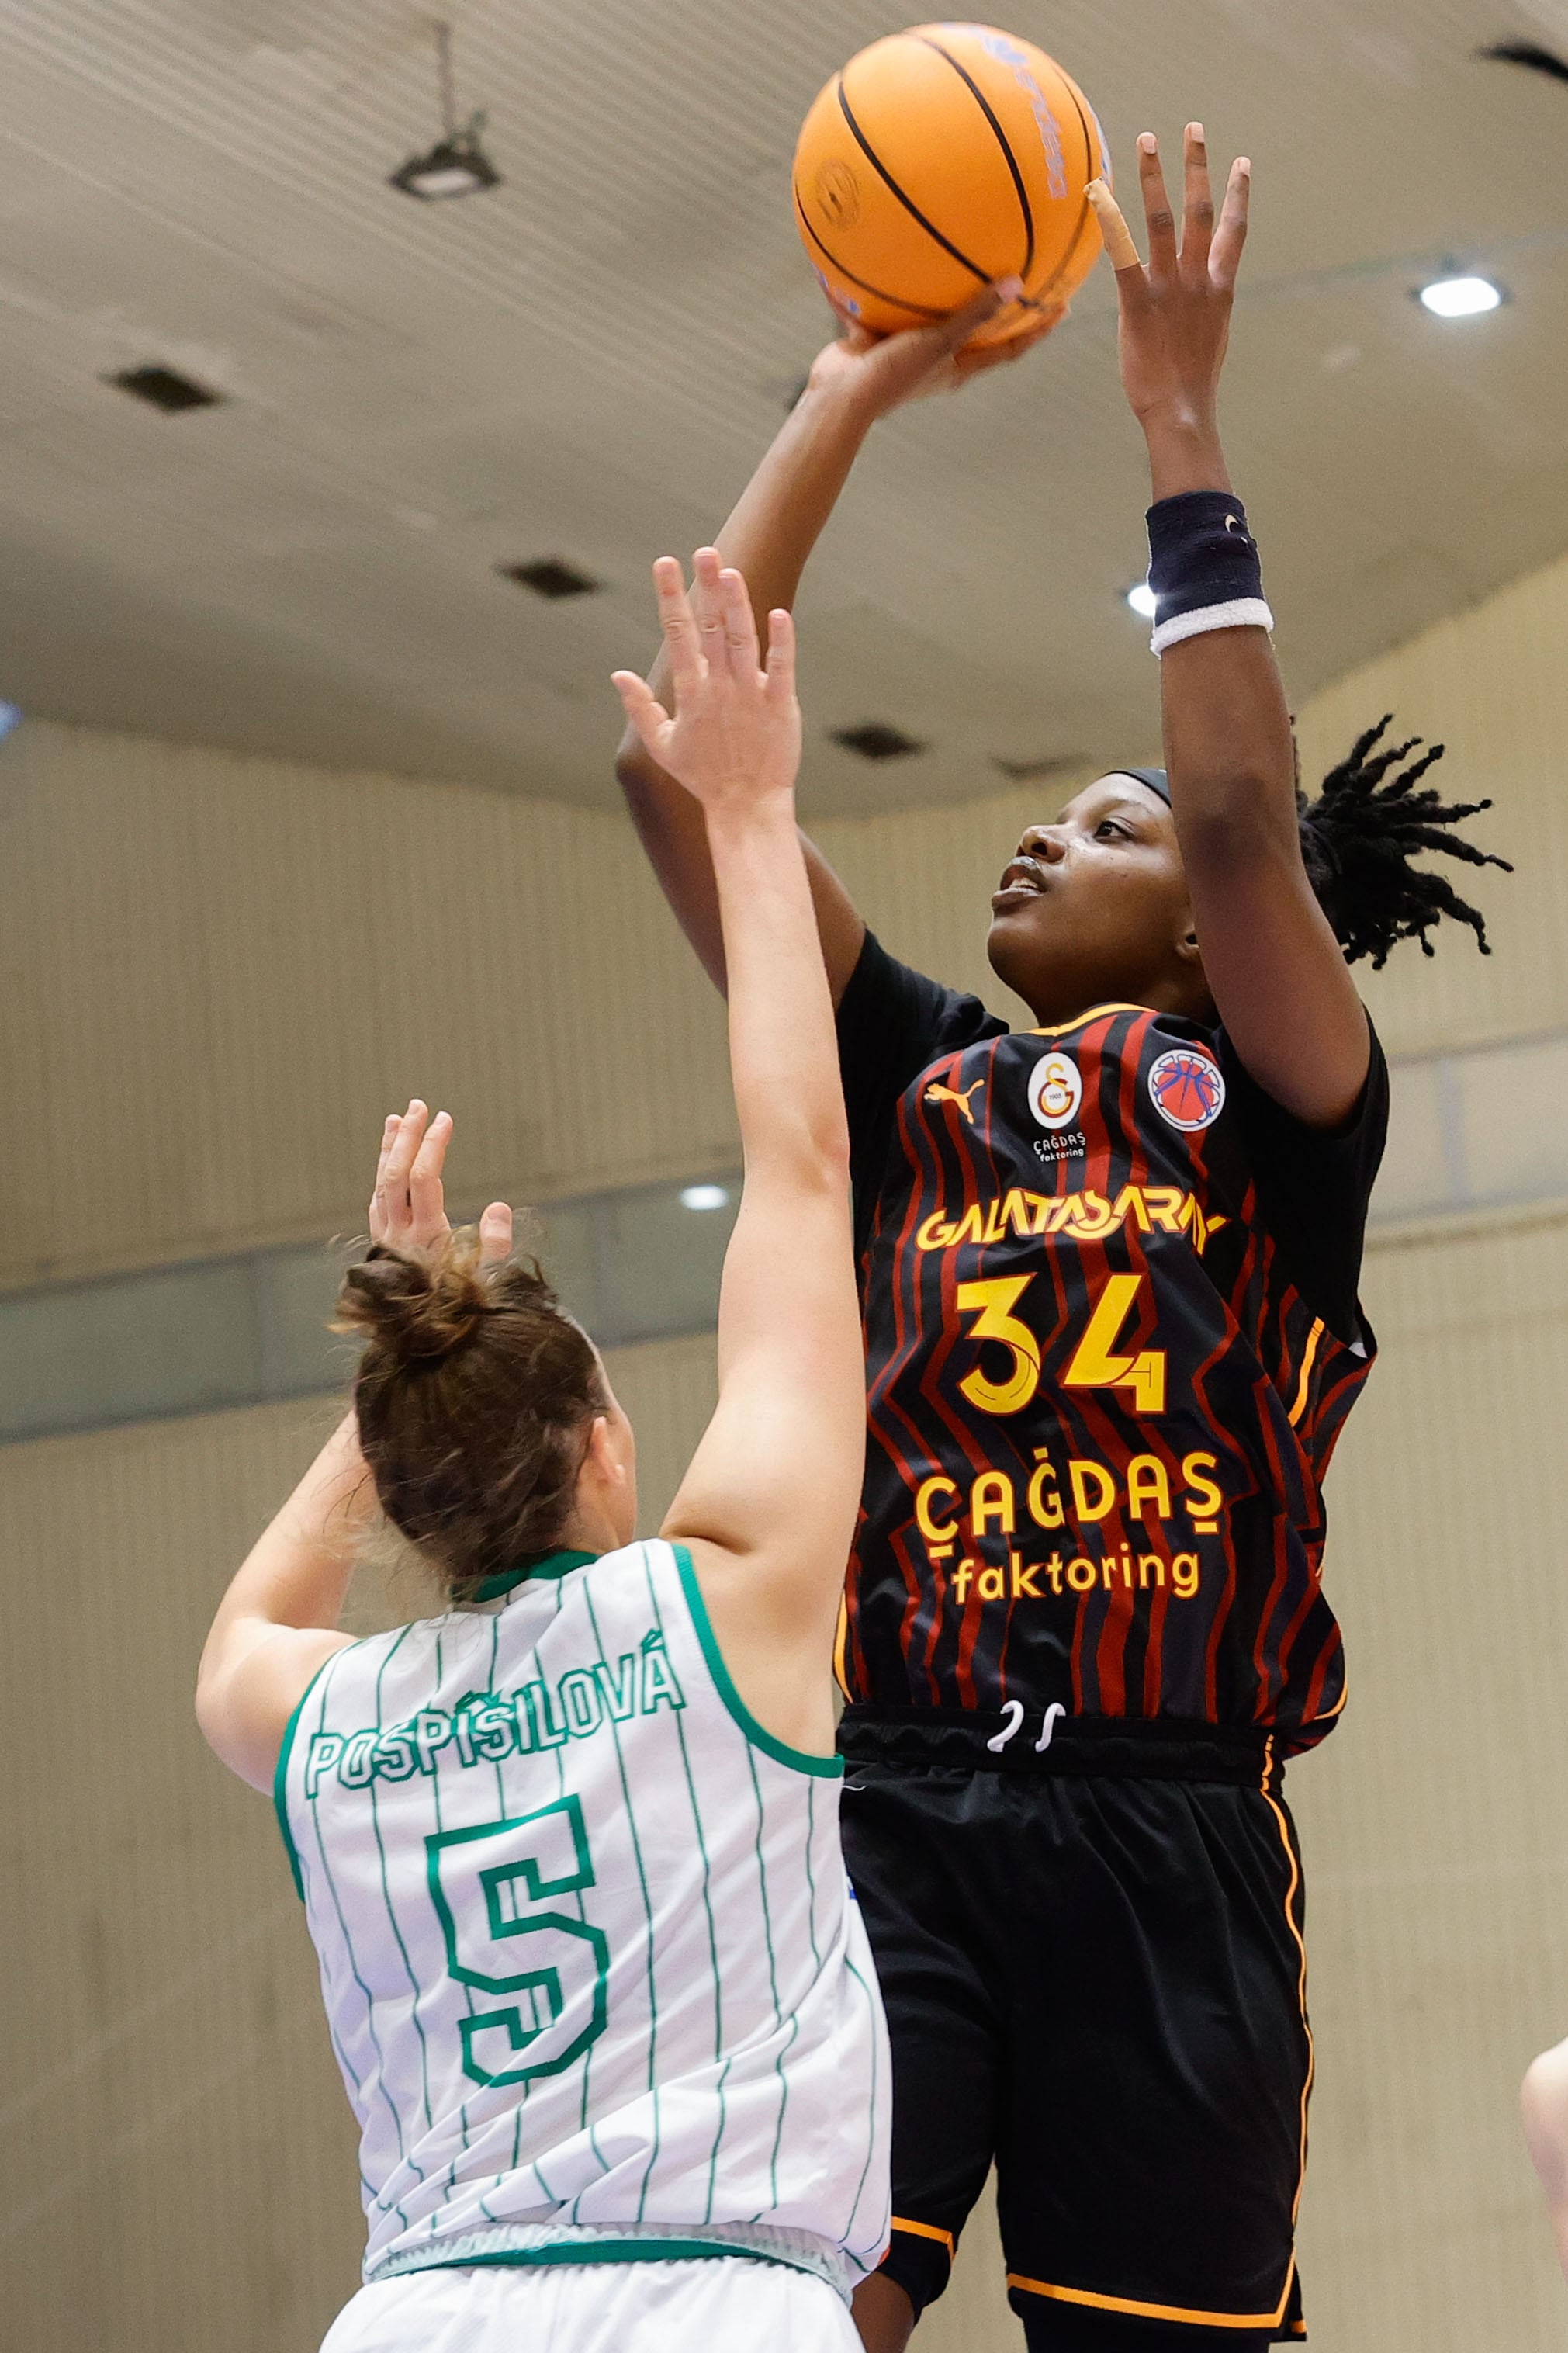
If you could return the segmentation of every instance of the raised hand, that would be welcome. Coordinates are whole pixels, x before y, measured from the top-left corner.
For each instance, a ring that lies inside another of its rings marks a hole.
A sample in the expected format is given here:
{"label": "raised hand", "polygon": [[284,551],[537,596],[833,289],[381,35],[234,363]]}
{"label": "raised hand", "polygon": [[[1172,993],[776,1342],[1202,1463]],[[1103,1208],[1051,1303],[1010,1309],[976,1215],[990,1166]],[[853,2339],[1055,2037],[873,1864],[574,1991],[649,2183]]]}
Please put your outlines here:
{"label": "raised hand", "polygon": [[[451,1231],[444,1203],[443,1169],[454,1125],[449,1114],[441,1111],[432,1120],[426,1103],[416,1097],[404,1113],[386,1115],[369,1215],[371,1241],[405,1251],[434,1250]],[[511,1254],[514,1216],[507,1204],[494,1201],[484,1210],[479,1224],[481,1264],[500,1263]]]}
{"label": "raised hand", "polygon": [[1146,429],[1161,422],[1202,432],[1213,431],[1218,382],[1226,349],[1234,290],[1247,231],[1251,165],[1245,157],[1233,164],[1216,225],[1203,125],[1192,122],[1184,133],[1184,199],[1179,242],[1154,134],[1145,132],[1138,140],[1139,171],[1150,245],[1147,269],[1141,262],[1125,220],[1103,182],[1091,183],[1089,189],[1117,280],[1120,313],[1119,349],[1121,380],[1130,404]]}
{"label": "raised hand", "polygon": [[693,556],[695,611],[677,560],[663,556],[653,566],[665,649],[674,690],[676,715],[668,712],[643,679],[627,670],[613,674],[627,716],[649,754],[710,811],[727,804],[758,802],[791,793],[801,756],[801,718],[795,690],[795,638],[791,617],[782,609],[771,612],[764,667],[744,580],[737,570],[721,566],[716,550],[704,547]]}
{"label": "raised hand", "polygon": [[878,337],[852,319],[840,315],[843,333],[818,354],[808,377],[809,388],[850,400],[874,418],[909,402],[954,389],[994,368],[1015,363],[1052,332],[1068,313],[1066,303],[1042,311],[1032,327],[1004,343],[964,350],[969,339],[1022,290],[1019,280],[1006,279],[982,290],[966,307],[936,324]]}

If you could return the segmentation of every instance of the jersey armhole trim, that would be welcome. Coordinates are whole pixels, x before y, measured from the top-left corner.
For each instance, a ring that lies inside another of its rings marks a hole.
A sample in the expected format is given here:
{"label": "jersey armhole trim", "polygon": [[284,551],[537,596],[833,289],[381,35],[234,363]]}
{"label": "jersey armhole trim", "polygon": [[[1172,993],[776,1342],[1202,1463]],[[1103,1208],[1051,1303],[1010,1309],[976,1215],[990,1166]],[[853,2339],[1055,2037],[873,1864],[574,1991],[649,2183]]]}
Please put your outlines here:
{"label": "jersey armhole trim", "polygon": [[783,1766],[817,1778],[841,1778],[846,1767],[840,1756],[824,1757],[793,1748],[768,1733],[746,1707],[733,1683],[714,1632],[689,1552],[683,1543],[671,1543],[684,1597],[711,1678],[727,1710],[750,1744]]}
{"label": "jersey armhole trim", "polygon": [[296,1892],[302,1904],[304,1899],[301,1866],[289,1825],[287,1808],[286,1778],[296,1730],[302,1712],[317,1683],[342,1652],[333,1651],[321,1664],[309,1681],[287,1723],[273,1778],[273,1802],[279,1831],[288,1856]]}

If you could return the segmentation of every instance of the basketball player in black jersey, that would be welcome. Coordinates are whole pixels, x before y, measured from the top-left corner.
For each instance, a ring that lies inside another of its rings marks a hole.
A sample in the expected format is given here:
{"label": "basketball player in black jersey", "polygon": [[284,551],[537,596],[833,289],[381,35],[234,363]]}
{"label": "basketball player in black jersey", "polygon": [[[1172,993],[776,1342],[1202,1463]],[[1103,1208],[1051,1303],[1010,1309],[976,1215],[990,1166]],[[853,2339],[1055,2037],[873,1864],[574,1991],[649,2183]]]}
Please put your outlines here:
{"label": "basketball player in black jersey", "polygon": [[[1247,210],[1248,168],[1237,165],[1215,222],[1201,131],[1190,128],[1179,244],[1152,137],[1139,142],[1151,259],[1145,271],[1113,206],[1100,199],[1120,291],[1121,381],[1148,439],[1166,768],[1109,772],[1016,844],[992,902],[990,961],[1038,1025],[1021,1034],[886,954],[817,853],[808,851],[849,1111],[868,1352],[869,1428],[864,1502],[841,1632],[847,1857],[877,1954],[895,2048],[894,2238],[886,2265],[856,2304],[867,2345],[895,2349],[945,2284],[959,2231],[994,2160],[1011,2296],[1031,2347],[1053,2353],[1234,2352],[1304,2334],[1293,2249],[1310,2079],[1300,1859],[1280,1789],[1283,1761],[1328,1732],[1345,1696],[1339,1632],[1320,1582],[1322,1472],[1374,1352],[1356,1296],[1366,1206],[1386,1126],[1387,1067],[1347,968],[1450,915],[1481,922],[1413,851],[1484,858],[1447,828],[1459,817],[1372,728],[1310,807],[1298,797],[1291,727],[1268,637],[1258,557],[1216,436],[1215,397]],[[697,576],[699,627],[721,628],[720,558],[742,567],[762,606],[785,605],[873,418],[962,373],[956,347],[997,299],[985,293],[950,328],[833,345]],[[629,744],[618,771],[649,855],[699,955],[722,987],[722,955],[700,813]]]}

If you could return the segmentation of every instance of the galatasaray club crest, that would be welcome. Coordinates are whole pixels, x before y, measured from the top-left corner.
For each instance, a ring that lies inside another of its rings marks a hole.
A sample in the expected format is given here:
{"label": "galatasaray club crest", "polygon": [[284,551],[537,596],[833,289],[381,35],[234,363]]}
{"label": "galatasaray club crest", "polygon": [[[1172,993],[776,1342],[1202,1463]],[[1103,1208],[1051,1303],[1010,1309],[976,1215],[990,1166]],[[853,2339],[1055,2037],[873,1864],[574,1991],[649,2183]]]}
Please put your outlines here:
{"label": "galatasaray club crest", "polygon": [[1028,1083],[1028,1103],[1035,1118],[1044,1127],[1053,1130],[1065,1129],[1077,1116],[1082,1098],[1082,1078],[1073,1057],[1059,1049],[1050,1051],[1033,1066]]}
{"label": "galatasaray club crest", "polygon": [[1149,1071],[1148,1086],[1152,1103],[1169,1124],[1184,1133],[1205,1129],[1214,1123],[1224,1107],[1226,1092],[1223,1075],[1213,1059],[1198,1049],[1182,1048],[1165,1052],[1157,1059]]}

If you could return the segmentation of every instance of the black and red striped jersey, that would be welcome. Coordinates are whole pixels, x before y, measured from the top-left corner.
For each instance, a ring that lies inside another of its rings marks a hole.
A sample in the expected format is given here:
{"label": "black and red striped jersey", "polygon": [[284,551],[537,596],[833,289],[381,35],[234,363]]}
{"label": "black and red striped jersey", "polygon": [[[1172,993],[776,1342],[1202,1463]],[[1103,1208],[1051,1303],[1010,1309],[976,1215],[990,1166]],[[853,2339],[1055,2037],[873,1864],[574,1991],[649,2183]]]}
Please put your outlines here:
{"label": "black and red striped jersey", "polygon": [[1055,1701],[1073,1715],[1199,1719],[1273,1728],[1289,1749],[1307,1746],[1331,1728],[1345,1692],[1341,1633],[1321,1583],[1323,1472],[1374,1353],[1356,1297],[1366,1206],[1386,1126],[1387,1068],[1376,1039],[1363,1101],[1346,1132],[1327,1136],[1295,1121],[1249,1080],[1224,1034],[1132,1005],[1100,1006],[1061,1029],[1010,1032],[981,1006],[899,965],[870,938],[840,1011],[840,1049],[849,1104],[867,1345],[869,1424],[866,1482],[839,1645],[840,1677],[850,1698],[879,1704],[1044,1711]]}

